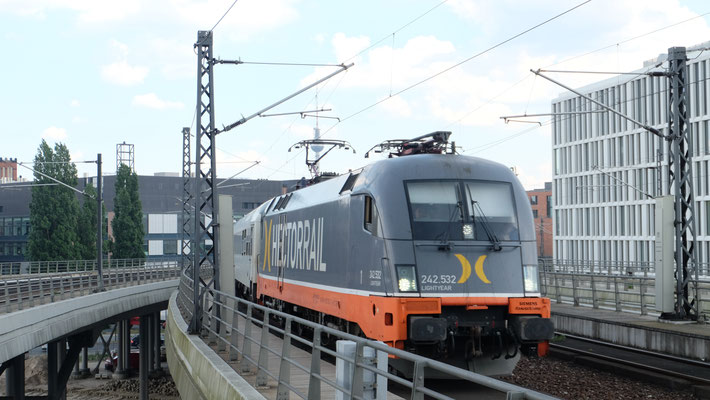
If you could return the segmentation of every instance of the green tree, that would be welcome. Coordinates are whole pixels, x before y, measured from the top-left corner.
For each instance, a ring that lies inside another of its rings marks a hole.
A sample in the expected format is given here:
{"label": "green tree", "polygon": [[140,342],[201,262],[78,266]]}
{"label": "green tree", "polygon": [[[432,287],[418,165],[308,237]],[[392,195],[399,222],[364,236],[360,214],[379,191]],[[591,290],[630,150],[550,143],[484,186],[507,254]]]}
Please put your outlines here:
{"label": "green tree", "polygon": [[[86,260],[96,258],[96,252],[97,208],[96,200],[97,192],[92,184],[88,184],[84,190],[85,195],[77,229],[77,233],[81,247],[81,258]],[[107,227],[107,216],[105,207],[102,203],[103,225],[103,255],[108,254],[109,249]]]}
{"label": "green tree", "polygon": [[115,187],[114,210],[115,214],[112,224],[113,235],[114,239],[113,248],[113,254],[114,258],[145,258],[143,247],[144,235],[142,206],[139,196],[138,177],[127,165],[122,164],[117,172]]}
{"label": "green tree", "polygon": [[34,261],[59,260],[71,260],[80,258],[81,254],[77,233],[77,222],[79,215],[79,205],[77,197],[73,190],[65,186],[58,184],[40,173],[47,175],[71,187],[75,187],[77,183],[77,168],[71,161],[67,146],[61,143],[56,143],[53,150],[43,139],[34,159],[34,183],[30,205],[30,217],[31,229],[29,235],[28,248],[29,259]]}

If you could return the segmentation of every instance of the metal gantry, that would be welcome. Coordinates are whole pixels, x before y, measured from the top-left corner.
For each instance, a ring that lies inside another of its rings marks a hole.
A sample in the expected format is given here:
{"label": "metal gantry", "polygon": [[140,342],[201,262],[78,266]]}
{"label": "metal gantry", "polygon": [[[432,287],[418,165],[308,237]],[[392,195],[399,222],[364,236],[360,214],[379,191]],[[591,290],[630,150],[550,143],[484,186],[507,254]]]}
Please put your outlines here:
{"label": "metal gantry", "polygon": [[218,243],[213,225],[214,219],[214,206],[216,175],[215,142],[216,133],[214,116],[213,47],[213,31],[199,31],[195,47],[197,51],[197,94],[195,156],[195,172],[193,189],[194,203],[194,233],[192,237],[193,298],[194,310],[189,329],[191,334],[201,333],[203,308],[205,303],[201,301],[204,295],[210,288],[219,289],[219,270],[216,263],[217,247]]}
{"label": "metal gantry", "polygon": [[182,175],[183,180],[182,199],[182,219],[181,266],[183,269],[191,267],[191,258],[192,252],[191,245],[193,236],[191,222],[192,222],[190,205],[193,200],[190,175],[190,169],[191,165],[190,158],[190,127],[184,127],[182,131],[183,135],[183,152]]}
{"label": "metal gantry", "polygon": [[[668,317],[675,319],[697,319],[697,303],[689,300],[690,290],[690,280],[694,274],[697,282],[697,255],[695,251],[695,213],[692,171],[692,142],[688,134],[686,49],[682,47],[673,47],[668,50],[669,69],[667,74],[669,98],[668,105],[668,133],[666,137],[669,142],[669,183],[675,197],[675,233],[676,299],[674,315]],[[697,286],[694,295],[697,300]]]}
{"label": "metal gantry", "polygon": [[[215,128],[214,95],[214,77],[213,68],[216,63],[239,64],[244,62],[219,60],[213,58],[213,31],[199,31],[195,46],[197,57],[197,101],[196,112],[197,130],[195,136],[195,171],[193,179],[192,199],[194,204],[193,230],[190,239],[190,253],[192,261],[193,295],[194,310],[189,328],[189,333],[196,334],[201,333],[204,308],[219,300],[213,296],[219,288],[219,268],[217,259],[219,230],[216,215],[215,199],[217,198],[215,144],[217,134],[225,132],[239,126],[313,87],[350,68],[353,64],[334,65],[340,69],[328,75],[261,110],[224,127],[219,130]],[[183,167],[189,163],[188,157],[183,154]],[[183,149],[189,153],[189,144],[184,144]],[[189,201],[183,198],[184,207],[188,207]],[[224,231],[231,235],[231,226]],[[185,252],[185,244],[183,244],[183,256]]]}
{"label": "metal gantry", "polygon": [[128,144],[124,142],[116,145],[116,170],[117,172],[122,164],[126,164],[130,168],[131,172],[135,172],[135,159],[134,144]]}

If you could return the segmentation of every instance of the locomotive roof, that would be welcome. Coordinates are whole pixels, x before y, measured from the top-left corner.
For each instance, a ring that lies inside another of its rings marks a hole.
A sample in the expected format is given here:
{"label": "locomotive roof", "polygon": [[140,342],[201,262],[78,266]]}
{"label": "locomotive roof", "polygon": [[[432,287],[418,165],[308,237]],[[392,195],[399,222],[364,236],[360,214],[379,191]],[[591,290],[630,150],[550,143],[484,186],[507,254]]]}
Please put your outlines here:
{"label": "locomotive roof", "polygon": [[[479,179],[509,182],[516,181],[515,176],[510,169],[501,164],[480,158],[467,156],[446,154],[421,154],[380,160],[365,167],[311,186],[306,187],[276,198],[268,211],[269,215],[329,202],[351,194],[369,193],[378,194],[395,189],[402,188],[401,182],[405,180],[420,179]],[[342,190],[350,175],[359,175],[352,186],[352,190]],[[275,206],[279,200],[286,196],[290,196],[285,207],[274,211]],[[272,199],[257,209],[257,214],[262,214],[272,202]]]}

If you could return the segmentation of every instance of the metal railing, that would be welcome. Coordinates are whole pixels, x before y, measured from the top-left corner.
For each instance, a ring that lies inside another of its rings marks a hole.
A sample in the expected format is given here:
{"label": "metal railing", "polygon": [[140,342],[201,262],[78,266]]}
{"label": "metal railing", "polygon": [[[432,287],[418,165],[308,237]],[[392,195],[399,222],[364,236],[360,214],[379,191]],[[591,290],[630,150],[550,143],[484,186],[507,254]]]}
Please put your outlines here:
{"label": "metal railing", "polygon": [[[655,262],[629,261],[606,261],[592,260],[570,259],[547,259],[539,258],[539,264],[541,268],[546,268],[555,272],[584,273],[615,275],[637,275],[652,276],[655,272]],[[700,279],[710,279],[710,263],[696,263],[695,271],[697,270]]]}
{"label": "metal railing", "polygon": [[[539,273],[541,294],[557,302],[589,307],[637,313],[643,315],[661,315],[655,308],[655,272],[652,263],[593,262],[578,260],[539,260]],[[710,278],[702,276],[697,280],[690,281],[698,286],[698,296],[694,299],[698,305],[698,314],[710,314]]]}
{"label": "metal railing", "polygon": [[[93,259],[91,260],[73,260],[51,261],[33,261],[11,262],[0,262],[0,275],[14,275],[44,273],[79,272],[93,271],[97,269],[97,261]],[[103,260],[102,266],[109,269],[139,267],[147,265],[158,264],[173,262],[179,262],[179,257],[165,257],[158,259],[107,259]]]}
{"label": "metal railing", "polygon": [[[99,289],[99,276],[91,262],[66,262],[62,264],[52,262],[34,263],[32,272],[21,274],[5,275],[0,278],[0,313],[8,313],[43,304],[50,303],[93,293]],[[178,261],[125,260],[113,260],[103,265],[103,287],[107,290],[178,278],[180,274],[180,266]],[[69,268],[69,272],[56,272],[57,268],[61,271],[65,268]]]}
{"label": "metal railing", "polygon": [[[240,361],[242,373],[256,373],[256,386],[266,385],[269,378],[277,382],[277,399],[289,398],[290,392],[303,399],[321,399],[321,385],[326,385],[344,394],[346,398],[363,399],[365,373],[383,377],[410,390],[412,399],[423,400],[425,395],[431,398],[446,399],[450,397],[426,387],[423,382],[427,376],[446,374],[456,379],[468,381],[507,394],[507,398],[524,399],[554,399],[549,396],[391,347],[384,344],[353,335],[244,300],[219,291],[212,290],[203,297],[203,335],[209,344],[219,352],[226,352],[229,361]],[[411,381],[376,367],[374,358],[365,356],[366,347],[412,363],[414,373]],[[346,387],[321,374],[321,355],[327,355],[342,360],[352,366],[351,387]],[[191,320],[193,307],[192,279],[183,273],[180,281],[177,302],[185,320]],[[355,357],[350,357],[339,353],[321,343],[321,335],[328,335],[338,340],[348,340],[356,343]],[[307,375],[308,385],[306,391],[302,391],[293,384],[290,371],[292,367]],[[308,366],[298,362],[291,354],[292,347],[296,344],[310,352]],[[268,367],[269,355],[279,358],[278,373],[271,372]],[[269,345],[271,333],[283,338],[282,344],[277,349]],[[312,339],[307,339],[293,332],[312,331]]]}

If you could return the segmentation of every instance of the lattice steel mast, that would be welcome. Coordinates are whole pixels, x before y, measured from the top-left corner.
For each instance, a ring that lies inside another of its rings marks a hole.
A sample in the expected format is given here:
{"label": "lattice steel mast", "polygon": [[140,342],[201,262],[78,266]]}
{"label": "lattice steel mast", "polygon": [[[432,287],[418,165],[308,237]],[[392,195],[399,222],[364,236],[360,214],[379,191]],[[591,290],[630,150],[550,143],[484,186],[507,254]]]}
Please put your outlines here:
{"label": "lattice steel mast", "polygon": [[[668,50],[669,71],[667,75],[669,86],[668,132],[667,139],[670,143],[669,150],[669,186],[673,188],[675,199],[675,243],[676,285],[676,301],[673,319],[697,319],[697,301],[689,301],[691,276],[697,281],[697,256],[695,252],[695,214],[692,172],[692,141],[688,136],[686,51],[685,47],[673,47]],[[695,284],[694,296],[697,300],[697,285]]]}
{"label": "lattice steel mast", "polygon": [[211,31],[199,31],[195,47],[197,51],[197,91],[195,165],[194,187],[193,191],[194,201],[194,234],[191,239],[193,243],[192,263],[193,267],[193,298],[194,310],[189,329],[192,334],[200,333],[202,326],[203,305],[201,301],[204,295],[210,288],[219,289],[219,270],[216,263],[217,248],[218,244],[213,226],[214,218],[214,201],[216,177],[216,160],[214,156],[216,132],[215,128],[214,109],[213,56],[213,37]]}
{"label": "lattice steel mast", "polygon": [[[251,115],[226,126],[219,130],[215,128],[214,95],[214,79],[213,68],[216,63],[238,64],[242,61],[216,60],[213,56],[213,31],[199,31],[195,46],[197,54],[197,97],[196,114],[197,128],[195,144],[195,170],[192,194],[194,202],[193,231],[190,239],[193,285],[193,313],[188,332],[195,334],[201,333],[203,310],[211,301],[205,296],[213,290],[219,290],[219,267],[217,263],[219,229],[215,229],[217,225],[215,204],[216,192],[216,174],[215,141],[217,134],[228,131],[258,116],[305,91],[346,70],[354,64],[333,65],[341,69],[326,76],[267,107]],[[189,159],[183,153],[183,177],[188,170]],[[189,143],[182,148],[189,154]],[[188,206],[188,200],[184,198],[184,207]],[[216,315],[219,319],[219,308]],[[232,232],[229,228],[225,232]]]}
{"label": "lattice steel mast", "polygon": [[182,196],[182,218],[181,267],[184,271],[187,267],[191,271],[192,261],[191,263],[192,249],[190,248],[192,241],[192,230],[191,221],[192,223],[190,204],[193,200],[190,176],[190,169],[191,165],[190,158],[190,128],[184,127],[182,131],[183,135],[183,150],[182,177],[183,181]]}

